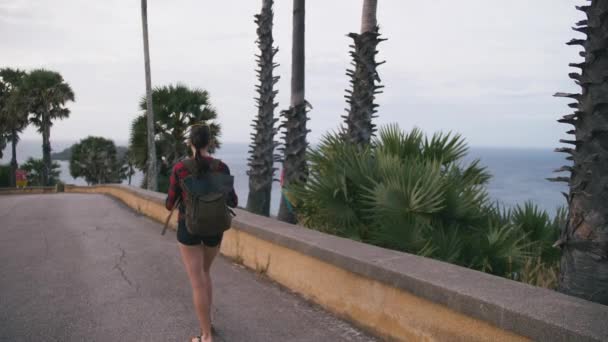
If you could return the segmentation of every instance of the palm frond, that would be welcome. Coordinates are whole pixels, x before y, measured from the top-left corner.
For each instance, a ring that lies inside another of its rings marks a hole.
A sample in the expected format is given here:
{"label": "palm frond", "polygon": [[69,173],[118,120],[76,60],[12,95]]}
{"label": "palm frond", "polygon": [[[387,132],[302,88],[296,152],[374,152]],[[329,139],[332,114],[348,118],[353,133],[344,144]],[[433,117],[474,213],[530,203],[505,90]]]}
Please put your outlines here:
{"label": "palm frond", "polygon": [[467,155],[468,148],[464,140],[460,134],[457,134],[451,137],[451,133],[435,133],[431,139],[425,138],[424,141],[422,151],[422,157],[431,159],[438,160],[444,165],[446,165],[456,161]]}
{"label": "palm frond", "polygon": [[436,259],[456,264],[464,265],[463,254],[463,249],[465,246],[462,236],[467,234],[455,223],[444,225],[441,221],[437,222],[435,220],[432,224],[433,228],[428,230],[426,238],[433,247],[433,251],[429,256]]}
{"label": "palm frond", "polygon": [[414,128],[407,134],[402,131],[397,124],[393,124],[381,128],[377,137],[374,142],[374,145],[380,154],[386,154],[395,156],[401,159],[409,158],[409,159],[421,157],[422,149],[423,133],[419,128]]}
{"label": "palm frond", "polygon": [[546,211],[542,210],[536,205],[529,201],[526,201],[523,206],[517,205],[514,209],[511,217],[513,224],[519,227],[525,235],[530,244],[530,255],[537,257],[541,257],[542,261],[552,263],[557,261],[561,254],[559,249],[553,247],[554,242],[558,239],[560,229],[554,224],[563,218],[564,212],[558,212],[553,222]]}
{"label": "palm frond", "polygon": [[423,214],[429,215],[442,209],[443,203],[443,192],[444,184],[440,172],[440,165],[433,161],[403,161],[393,155],[377,154],[376,159],[378,170],[378,179],[374,180],[372,187],[366,188],[365,199],[377,216],[391,215],[398,215],[402,213]]}
{"label": "palm frond", "polygon": [[526,237],[521,235],[519,229],[510,224],[502,225],[496,225],[490,222],[486,227],[477,228],[475,234],[470,237],[468,249],[470,263],[469,267],[500,276],[509,276],[515,271],[520,269],[526,257],[529,257],[529,244],[526,240]]}

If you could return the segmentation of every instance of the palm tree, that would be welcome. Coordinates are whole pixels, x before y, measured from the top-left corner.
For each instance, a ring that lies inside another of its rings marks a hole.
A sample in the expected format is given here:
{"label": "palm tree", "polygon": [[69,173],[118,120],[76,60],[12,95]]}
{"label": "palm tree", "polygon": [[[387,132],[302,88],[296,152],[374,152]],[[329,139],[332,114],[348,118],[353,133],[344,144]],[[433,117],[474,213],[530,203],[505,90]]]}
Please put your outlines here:
{"label": "palm tree", "polygon": [[374,103],[375,97],[383,86],[376,84],[381,81],[376,68],[382,63],[376,62],[377,46],[384,39],[380,39],[379,29],[376,18],[377,0],[363,0],[361,34],[351,33],[347,35],[354,40],[353,49],[350,54],[353,59],[352,64],[355,70],[347,69],[347,75],[351,77],[351,89],[346,91],[346,96],[348,105],[347,114],[343,116],[346,124],[346,138],[349,142],[361,146],[369,143],[376,130],[376,126],[372,122],[376,115],[378,105]]}
{"label": "palm tree", "polygon": [[152,102],[151,74],[150,67],[149,45],[148,38],[147,9],[147,0],[142,0],[141,2],[143,37],[145,64],[146,89],[147,113],[147,145],[148,149],[147,182],[147,188],[152,191],[157,191],[157,186],[158,171],[156,163],[156,146],[154,142],[154,112]]}
{"label": "palm tree", "polygon": [[43,138],[43,165],[45,166],[42,172],[43,185],[50,185],[50,180],[49,176],[52,169],[51,155],[50,132],[53,122],[53,120],[67,118],[71,111],[65,107],[66,102],[75,100],[74,93],[69,84],[65,82],[62,76],[56,72],[43,69],[38,69],[32,71],[24,77],[22,86],[28,103],[29,111],[33,115],[30,119],[31,123],[37,127]]}
{"label": "palm tree", "polygon": [[[281,127],[285,128],[284,135],[284,145],[281,149],[283,153],[283,189],[287,188],[291,183],[305,183],[307,178],[306,152],[308,145],[306,137],[308,132],[306,127],[308,103],[305,99],[305,0],[293,0],[293,7],[292,65],[291,86],[291,99],[290,108],[282,112],[284,119]],[[283,193],[278,216],[279,220],[292,223],[296,223],[296,216],[288,200],[288,196],[284,191]]]}
{"label": "palm tree", "polygon": [[4,92],[1,96],[3,97],[0,109],[6,128],[8,136],[8,140],[10,140],[12,149],[10,182],[10,186],[14,187],[16,184],[15,174],[18,167],[17,158],[16,147],[19,141],[19,135],[28,124],[28,120],[27,105],[23,97],[23,93],[20,89],[22,80],[25,75],[25,72],[8,68],[0,69],[0,82],[4,83]]}
{"label": "palm tree", "polygon": [[5,128],[3,123],[0,123],[0,159],[3,158],[3,152],[6,147],[8,139],[8,136],[6,128]]}
{"label": "palm tree", "polygon": [[[158,187],[159,191],[165,190],[172,165],[184,157],[188,155],[189,151],[185,142],[188,126],[199,123],[205,123],[210,126],[213,139],[213,143],[210,153],[221,146],[219,139],[221,132],[221,127],[212,121],[218,117],[215,108],[211,105],[208,92],[201,89],[191,89],[184,85],[178,84],[154,88],[152,95],[155,115],[155,133],[152,140],[156,142],[155,150],[156,154],[156,163],[160,164],[158,170]],[[148,107],[147,98],[141,98],[140,107],[144,114],[136,117],[132,123],[129,148],[136,167],[146,172],[146,167],[149,163],[148,146],[147,119],[145,113]]]}
{"label": "palm tree", "polygon": [[250,153],[248,174],[249,178],[249,192],[247,204],[247,210],[257,214],[268,216],[270,211],[271,192],[275,169],[274,164],[275,159],[274,150],[277,145],[273,138],[277,132],[274,124],[279,120],[274,117],[274,110],[278,104],[274,102],[275,97],[279,91],[273,90],[280,77],[273,75],[273,70],[277,66],[273,61],[278,49],[273,47],[273,0],[263,0],[260,14],[255,16],[255,21],[258,26],[257,31],[258,38],[257,43],[261,53],[257,57],[258,68],[257,72],[260,84],[256,86],[259,97],[257,98],[258,114],[252,126],[255,130],[252,134],[252,140]]}
{"label": "palm tree", "polygon": [[[0,82],[0,158],[3,158],[3,152],[6,147],[7,143],[9,139],[10,129],[7,118],[4,117],[8,114],[2,109],[5,107],[9,92],[8,87],[4,82]],[[7,186],[11,183],[7,182]]]}
{"label": "palm tree", "polygon": [[556,172],[570,172],[570,177],[557,177],[550,180],[568,182],[570,194],[566,194],[569,210],[567,222],[556,245],[561,247],[563,251],[560,270],[559,290],[567,294],[608,305],[608,207],[606,203],[608,196],[608,123],[605,119],[608,115],[608,92],[605,86],[605,80],[608,76],[608,70],[605,66],[608,62],[608,21],[606,3],[602,0],[592,0],[590,5],[577,7],[586,14],[587,19],[577,23],[575,30],[586,35],[586,39],[573,39],[567,45],[580,45],[585,49],[580,55],[585,58],[584,62],[571,64],[572,67],[580,68],[582,72],[569,74],[583,90],[580,94],[556,93],[558,97],[572,98],[576,101],[568,105],[576,111],[561,118],[559,122],[573,125],[574,129],[567,132],[574,135],[574,139],[559,141],[574,146],[570,148],[557,148],[556,152],[563,152],[569,155],[566,159],[573,161],[573,165],[560,168]]}

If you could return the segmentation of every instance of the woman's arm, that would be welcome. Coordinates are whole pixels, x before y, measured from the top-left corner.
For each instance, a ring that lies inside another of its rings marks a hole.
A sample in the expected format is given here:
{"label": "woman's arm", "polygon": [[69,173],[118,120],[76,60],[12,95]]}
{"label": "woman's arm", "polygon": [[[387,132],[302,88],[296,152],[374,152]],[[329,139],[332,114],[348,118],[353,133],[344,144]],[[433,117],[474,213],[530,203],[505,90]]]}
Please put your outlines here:
{"label": "woman's arm", "polygon": [[167,198],[166,199],[165,205],[168,210],[173,210],[174,205],[177,200],[181,195],[181,188],[179,184],[179,180],[176,172],[177,164],[173,169],[170,176],[170,180]]}

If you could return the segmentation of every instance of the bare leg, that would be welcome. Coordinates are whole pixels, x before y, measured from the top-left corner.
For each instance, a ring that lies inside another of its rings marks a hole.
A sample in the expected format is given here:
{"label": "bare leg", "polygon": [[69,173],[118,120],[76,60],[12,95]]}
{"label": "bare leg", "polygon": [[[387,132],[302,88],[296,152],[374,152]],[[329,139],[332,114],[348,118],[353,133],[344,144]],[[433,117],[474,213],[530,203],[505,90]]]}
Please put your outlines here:
{"label": "bare leg", "polygon": [[219,251],[219,246],[215,247],[211,247],[203,246],[204,255],[204,259],[203,272],[207,286],[207,291],[209,306],[209,316],[211,321],[212,299],[212,282],[211,278],[210,273],[211,266],[213,262]]}
{"label": "bare leg", "polygon": [[192,287],[193,301],[196,313],[199,320],[203,341],[208,342],[212,342],[210,323],[210,308],[208,284],[208,278],[203,270],[205,264],[205,254],[203,249],[200,245],[194,246],[189,246],[179,243],[179,247],[184,265],[186,270]]}

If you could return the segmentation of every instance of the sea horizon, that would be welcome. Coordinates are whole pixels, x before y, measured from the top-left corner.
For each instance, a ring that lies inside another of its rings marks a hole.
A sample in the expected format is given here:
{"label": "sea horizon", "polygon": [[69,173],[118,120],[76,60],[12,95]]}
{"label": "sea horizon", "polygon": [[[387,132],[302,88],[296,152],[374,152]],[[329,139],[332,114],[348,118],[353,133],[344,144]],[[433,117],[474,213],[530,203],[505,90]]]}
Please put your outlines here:
{"label": "sea horizon", "polygon": [[[469,152],[463,161],[468,163],[476,159],[480,160],[482,166],[486,167],[492,176],[487,188],[490,198],[509,209],[530,200],[553,216],[558,208],[567,204],[561,192],[568,192],[567,184],[550,182],[545,179],[555,175],[552,171],[568,163],[563,155],[555,152],[551,148],[535,147],[515,147],[469,146]],[[228,164],[235,177],[235,189],[239,197],[241,207],[246,205],[248,190],[247,162],[248,154],[248,143],[232,142],[223,142],[216,156]],[[20,164],[30,157],[41,158],[42,154],[42,142],[32,139],[22,139],[17,146],[17,156]],[[60,179],[67,184],[86,185],[85,181],[81,178],[75,179],[69,175],[69,161],[58,161],[61,168]],[[271,214],[277,214],[280,201],[280,186],[277,182],[273,183]],[[79,140],[51,140],[53,153],[61,152]],[[4,151],[0,164],[9,164],[11,157],[10,144]],[[132,180],[132,185],[139,186],[143,178],[143,174],[139,170]],[[118,141],[116,146],[126,146],[127,142]]]}

